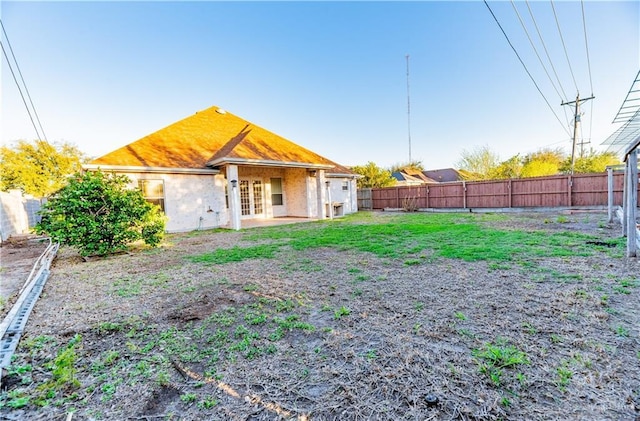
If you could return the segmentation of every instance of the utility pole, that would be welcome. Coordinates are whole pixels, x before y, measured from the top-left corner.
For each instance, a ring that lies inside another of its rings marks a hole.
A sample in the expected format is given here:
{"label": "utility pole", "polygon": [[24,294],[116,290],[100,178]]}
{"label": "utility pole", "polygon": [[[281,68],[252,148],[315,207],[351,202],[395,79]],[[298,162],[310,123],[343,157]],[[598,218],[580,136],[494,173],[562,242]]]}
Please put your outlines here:
{"label": "utility pole", "polygon": [[406,66],[407,88],[407,112],[408,132],[409,154],[409,164],[413,163],[412,162],[411,143],[411,132],[410,109],[410,96],[409,73],[409,56],[407,53],[406,58]]}
{"label": "utility pole", "polygon": [[[575,101],[566,102],[562,102],[561,105],[568,105],[575,104],[574,123],[574,127],[572,147],[571,164],[571,174],[574,175],[575,157],[575,153],[577,141],[578,125],[579,127],[580,119],[579,108],[581,103],[596,98],[592,95],[591,97],[580,99],[578,91]],[[581,149],[584,144],[584,142],[581,143]],[[582,151],[581,154],[582,157]]]}

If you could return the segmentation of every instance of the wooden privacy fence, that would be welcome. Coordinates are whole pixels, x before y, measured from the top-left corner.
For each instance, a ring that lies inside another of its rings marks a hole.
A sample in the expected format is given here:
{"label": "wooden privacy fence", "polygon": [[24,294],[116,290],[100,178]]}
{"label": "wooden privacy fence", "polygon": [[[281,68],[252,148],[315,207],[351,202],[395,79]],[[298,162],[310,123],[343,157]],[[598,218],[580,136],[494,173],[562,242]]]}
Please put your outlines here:
{"label": "wooden privacy fence", "polygon": [[[606,173],[595,174],[565,175],[518,179],[482,181],[467,181],[425,185],[367,189],[362,191],[370,191],[370,207],[365,206],[364,200],[359,209],[405,208],[408,204],[418,208],[515,208],[538,207],[575,207],[608,206],[608,182]],[[623,172],[613,172],[614,205],[622,205],[624,176]]]}

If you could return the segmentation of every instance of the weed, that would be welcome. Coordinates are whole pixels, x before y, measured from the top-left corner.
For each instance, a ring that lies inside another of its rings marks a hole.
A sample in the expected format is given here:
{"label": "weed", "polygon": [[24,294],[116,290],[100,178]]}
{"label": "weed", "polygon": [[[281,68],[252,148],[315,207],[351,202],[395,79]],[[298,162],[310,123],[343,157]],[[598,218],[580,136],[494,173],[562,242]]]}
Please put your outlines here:
{"label": "weed", "polygon": [[529,322],[525,321],[521,323],[522,328],[529,334],[534,335],[538,332],[537,329]]}
{"label": "weed", "polygon": [[565,365],[557,368],[556,372],[558,377],[557,384],[560,390],[564,391],[569,383],[574,373]]}
{"label": "weed", "polygon": [[344,316],[349,315],[351,311],[347,307],[343,306],[339,307],[341,308],[335,310],[334,313],[334,317],[335,319],[339,319]]}
{"label": "weed", "polygon": [[245,285],[243,288],[244,291],[249,292],[258,290],[259,286],[254,284],[247,284],[249,285]]}
{"label": "weed", "polygon": [[486,344],[483,348],[474,350],[471,354],[475,357],[480,368],[480,372],[488,376],[492,383],[496,386],[500,386],[502,382],[503,369],[517,366],[523,364],[529,364],[529,361],[525,353],[519,350],[514,345],[508,345],[501,340],[494,344],[490,343]]}
{"label": "weed", "polygon": [[365,353],[365,357],[370,360],[373,359],[377,358],[377,353],[375,349],[371,349],[373,350],[370,350]]}
{"label": "weed", "polygon": [[414,309],[419,312],[423,310],[425,306],[425,303],[421,302],[415,302],[414,305]]}
{"label": "weed", "polygon": [[502,397],[501,401],[501,405],[505,407],[505,408],[509,408],[511,405],[511,401],[506,397]]}
{"label": "weed", "polygon": [[185,403],[191,403],[196,401],[197,399],[197,395],[194,393],[185,393],[180,396],[180,400]]}
{"label": "weed", "polygon": [[363,294],[363,290],[358,288],[356,288],[352,293],[354,297],[361,296]]}
{"label": "weed", "polygon": [[462,312],[458,311],[454,313],[454,317],[459,320],[462,321],[468,320],[467,319],[467,318]]}
{"label": "weed", "polygon": [[200,409],[210,409],[214,407],[218,404],[218,400],[212,397],[208,397],[198,402],[197,407]]}
{"label": "weed", "polygon": [[98,325],[98,334],[101,335],[105,335],[108,333],[118,332],[122,330],[123,326],[119,323],[111,322],[103,322]]}
{"label": "weed", "polygon": [[551,334],[550,338],[553,343],[562,343],[564,340],[564,338],[560,335],[555,334]]}
{"label": "weed", "polygon": [[619,325],[617,327],[616,325],[615,331],[618,336],[625,337],[629,337],[629,330],[624,327],[625,326]]}
{"label": "weed", "polygon": [[421,260],[419,259],[408,259],[404,261],[404,264],[408,266],[413,266],[421,264]]}

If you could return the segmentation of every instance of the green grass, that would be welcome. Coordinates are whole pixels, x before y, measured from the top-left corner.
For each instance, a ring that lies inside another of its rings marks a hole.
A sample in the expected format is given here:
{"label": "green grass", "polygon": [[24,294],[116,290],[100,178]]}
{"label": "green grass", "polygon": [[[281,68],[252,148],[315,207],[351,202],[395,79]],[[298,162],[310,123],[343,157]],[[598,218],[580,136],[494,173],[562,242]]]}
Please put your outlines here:
{"label": "green grass", "polygon": [[[333,247],[339,250],[353,250],[372,253],[377,256],[395,258],[412,257],[404,261],[409,265],[420,263],[414,254],[427,250],[432,251],[434,256],[469,261],[487,260],[497,262],[513,261],[519,257],[558,257],[578,255],[589,256],[599,252],[610,252],[611,249],[587,244],[587,241],[598,239],[594,236],[572,232],[563,232],[503,230],[485,226],[484,221],[498,222],[509,218],[504,215],[428,214],[401,214],[384,218],[384,222],[350,215],[330,223],[323,221],[312,223],[269,227],[246,233],[245,240],[272,240],[281,245],[287,245],[295,250],[305,250],[323,247]],[[272,245],[268,249],[271,253],[278,245]]]}
{"label": "green grass", "polygon": [[228,249],[216,249],[215,251],[193,256],[189,256],[187,259],[194,263],[215,264],[223,264],[233,262],[239,262],[250,259],[255,259],[259,258],[270,259],[275,257],[275,253],[279,249],[279,245],[257,245],[259,246],[243,247],[235,247]]}

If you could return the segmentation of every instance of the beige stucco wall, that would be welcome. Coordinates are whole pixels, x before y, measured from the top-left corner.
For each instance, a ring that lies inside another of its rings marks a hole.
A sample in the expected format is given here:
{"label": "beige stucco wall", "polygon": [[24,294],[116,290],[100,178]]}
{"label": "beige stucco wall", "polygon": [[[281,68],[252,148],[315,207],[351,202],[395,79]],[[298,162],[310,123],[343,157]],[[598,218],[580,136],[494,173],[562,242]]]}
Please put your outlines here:
{"label": "beige stucco wall", "polygon": [[227,224],[229,220],[228,211],[226,207],[224,186],[225,182],[223,175],[193,174],[170,174],[148,173],[125,173],[132,181],[132,187],[138,187],[138,180],[164,180],[165,210],[168,220],[166,228],[167,232],[178,232],[214,228]]}
{"label": "beige stucco wall", "polygon": [[283,180],[283,189],[285,192],[284,201],[288,212],[288,216],[303,217],[311,217],[308,215],[307,202],[307,184],[308,172],[304,169],[293,168],[293,169],[286,169],[286,176]]}

